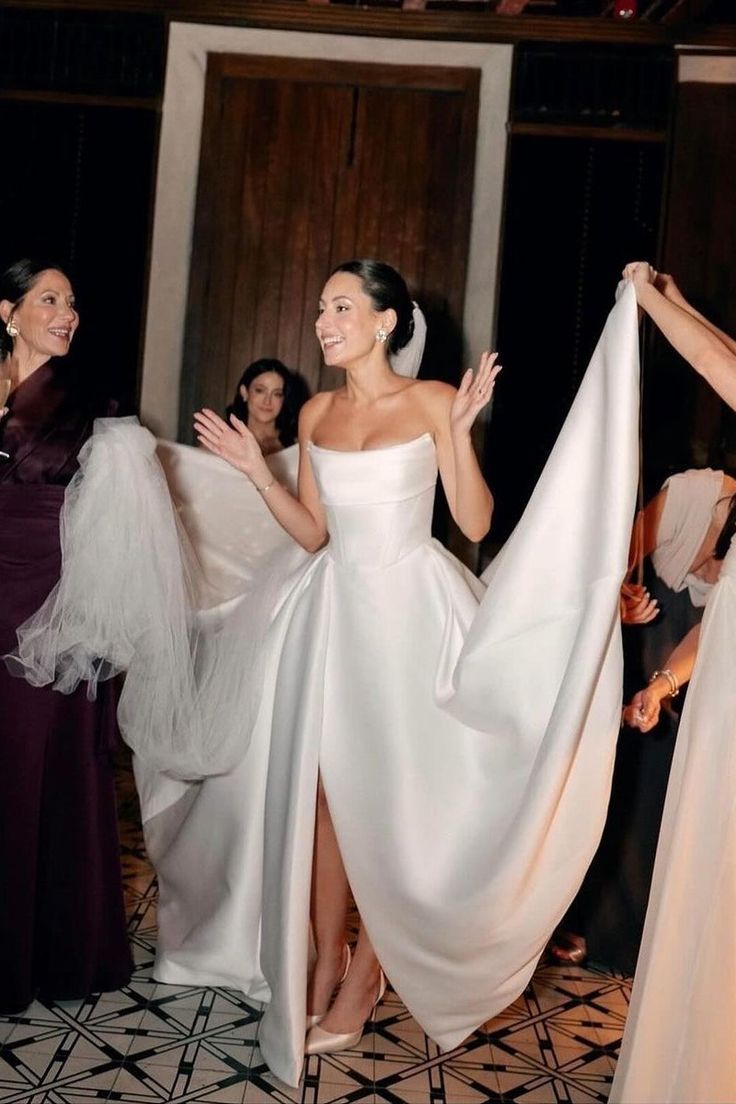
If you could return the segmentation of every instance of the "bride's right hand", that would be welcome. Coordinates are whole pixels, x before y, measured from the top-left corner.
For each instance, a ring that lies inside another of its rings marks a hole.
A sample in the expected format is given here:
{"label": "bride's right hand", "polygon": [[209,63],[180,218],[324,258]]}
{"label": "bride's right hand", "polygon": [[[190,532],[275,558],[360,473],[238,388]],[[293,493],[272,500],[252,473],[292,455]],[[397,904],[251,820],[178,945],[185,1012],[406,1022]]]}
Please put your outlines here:
{"label": "bride's right hand", "polygon": [[252,479],[265,463],[259,444],[247,425],[235,416],[231,415],[232,425],[228,425],[218,414],[208,408],[195,413],[194,422],[197,438],[204,448],[225,460],[234,467]]}

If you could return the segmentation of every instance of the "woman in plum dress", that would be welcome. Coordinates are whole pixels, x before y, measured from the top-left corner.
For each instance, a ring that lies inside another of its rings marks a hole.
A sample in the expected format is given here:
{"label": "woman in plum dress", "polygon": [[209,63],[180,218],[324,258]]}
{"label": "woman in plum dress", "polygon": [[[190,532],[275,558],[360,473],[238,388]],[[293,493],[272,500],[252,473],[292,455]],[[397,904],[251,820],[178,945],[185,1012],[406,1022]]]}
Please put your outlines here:
{"label": "woman in plum dress", "polygon": [[[0,914],[0,1012],[21,1013],[38,994],[44,1000],[81,998],[94,991],[117,989],[128,981],[132,966],[126,935],[111,754],[117,735],[113,685],[101,686],[97,701],[89,701],[84,685],[68,696],[13,678],[0,662],[0,879],[4,893]],[[12,265],[0,279],[0,314],[2,319],[0,377],[10,381],[9,397],[0,424],[0,655],[14,650],[17,627],[36,611],[59,579],[61,564],[59,520],[66,488],[77,469],[77,454],[91,433],[94,416],[110,412],[109,405],[95,402],[64,362],[79,323],[72,285],[58,266],[25,260]]]}

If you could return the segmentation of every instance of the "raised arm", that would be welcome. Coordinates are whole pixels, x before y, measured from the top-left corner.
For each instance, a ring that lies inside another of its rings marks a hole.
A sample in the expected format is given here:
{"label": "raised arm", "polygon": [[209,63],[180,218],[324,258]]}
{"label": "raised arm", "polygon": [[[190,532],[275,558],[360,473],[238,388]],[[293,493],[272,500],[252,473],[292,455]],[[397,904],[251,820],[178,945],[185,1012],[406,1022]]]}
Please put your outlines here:
{"label": "raised arm", "polygon": [[493,497],[482,475],[471,439],[472,426],[479,412],[490,401],[496,377],[502,368],[495,363],[497,354],[483,353],[477,373],[467,370],[458,390],[443,384],[429,382],[423,385],[422,398],[428,405],[435,436],[440,474],[452,517],[465,536],[472,541],[480,541],[489,530],[493,508]]}
{"label": "raised arm", "polygon": [[300,415],[299,432],[300,454],[297,499],[275,479],[262,454],[257,441],[245,424],[233,415],[230,426],[212,410],[204,410],[194,415],[195,427],[198,439],[207,450],[224,459],[248,478],[260,493],[273,516],[291,537],[308,551],[315,552],[326,543],[327,537],[325,518],[314,477],[307,447],[315,414],[322,396],[317,395],[304,406]]}
{"label": "raised arm", "polygon": [[657,275],[647,262],[633,262],[624,269],[624,279],[631,279],[640,306],[651,318],[677,352],[705,379],[731,408],[736,410],[736,351],[733,341],[705,320],[687,304],[666,296],[656,286]]}
{"label": "raised arm", "polygon": [[667,300],[674,303],[698,320],[736,355],[736,341],[731,337],[708,320],[687,301],[671,275],[657,272],[656,271],[654,281],[655,286]]}

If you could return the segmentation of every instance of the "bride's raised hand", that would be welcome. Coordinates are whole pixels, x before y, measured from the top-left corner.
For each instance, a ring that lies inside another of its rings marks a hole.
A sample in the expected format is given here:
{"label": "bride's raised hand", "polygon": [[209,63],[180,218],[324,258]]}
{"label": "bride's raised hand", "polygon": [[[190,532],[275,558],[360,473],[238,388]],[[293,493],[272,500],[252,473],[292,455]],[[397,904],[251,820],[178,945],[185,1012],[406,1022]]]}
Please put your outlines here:
{"label": "bride's raised hand", "polygon": [[472,426],[479,412],[490,401],[497,376],[501,370],[501,365],[496,364],[498,353],[486,351],[481,356],[478,368],[475,374],[469,368],[464,375],[450,409],[450,419],[451,431],[455,434],[469,433]]}
{"label": "bride's raised hand", "polygon": [[204,409],[194,414],[194,425],[198,441],[209,451],[225,460],[234,467],[251,478],[264,463],[260,447],[254,435],[243,422],[234,415],[231,415],[231,426],[212,410]]}

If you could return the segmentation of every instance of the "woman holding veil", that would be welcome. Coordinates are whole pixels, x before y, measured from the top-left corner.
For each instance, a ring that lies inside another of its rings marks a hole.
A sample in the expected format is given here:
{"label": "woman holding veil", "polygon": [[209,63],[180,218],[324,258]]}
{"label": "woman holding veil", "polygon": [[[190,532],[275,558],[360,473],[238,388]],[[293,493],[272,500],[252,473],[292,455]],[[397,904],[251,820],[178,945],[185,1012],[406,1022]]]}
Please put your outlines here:
{"label": "woman holding veil", "polygon": [[[733,926],[736,907],[736,759],[733,733],[736,703],[732,664],[736,618],[736,550],[732,542],[706,606],[702,623],[690,631],[627,709],[627,721],[646,731],[656,723],[661,703],[689,679],[688,694],[681,717],[664,810],[645,925],[624,1039],[610,1099],[628,1104],[729,1104],[736,1099],[736,994]],[[629,264],[623,274],[633,282],[639,304],[674,347],[732,408],[736,410],[736,342],[695,311],[680,294],[670,277],[657,274],[647,262]]]}
{"label": "woman holding veil", "polygon": [[[22,1013],[38,994],[45,1000],[70,1000],[126,985],[132,970],[124,911],[112,760],[112,752],[119,740],[115,718],[115,688],[108,683],[93,702],[82,685],[66,698],[45,686],[12,677],[0,662],[0,880],[4,897],[0,915],[0,1014]],[[59,517],[67,489],[77,470],[79,454],[91,434],[94,416],[112,412],[113,404],[96,399],[65,361],[79,324],[73,289],[65,273],[49,262],[23,258],[0,275],[0,385],[4,384],[7,403],[0,419],[0,656],[14,649],[17,629],[54,589],[62,569]]]}

